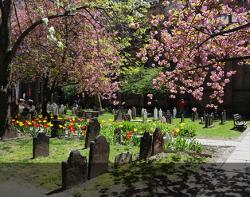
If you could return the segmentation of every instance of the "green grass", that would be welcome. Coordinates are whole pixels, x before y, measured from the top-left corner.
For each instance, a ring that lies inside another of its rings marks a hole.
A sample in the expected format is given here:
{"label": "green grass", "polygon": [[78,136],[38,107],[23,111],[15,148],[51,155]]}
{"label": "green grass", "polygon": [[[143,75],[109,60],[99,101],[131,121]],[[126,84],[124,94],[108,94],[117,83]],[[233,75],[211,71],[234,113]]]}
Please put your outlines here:
{"label": "green grass", "polygon": [[[80,150],[81,154],[88,158],[89,154],[89,149],[84,149],[83,151],[84,143],[85,142],[78,140],[50,139],[50,153],[49,157],[40,157],[32,160],[32,139],[30,138],[12,141],[0,142],[0,181],[4,181],[10,178],[20,177],[28,181],[47,188],[52,189],[56,189],[61,186],[61,162],[66,161],[69,155],[70,151],[75,150]],[[132,152],[134,154],[138,154],[140,148],[136,147],[117,145],[110,145],[110,162],[113,163],[115,156],[120,153],[128,151]]]}
{"label": "green grass", "polygon": [[[231,130],[234,126],[233,120],[229,120],[223,125],[221,125],[219,121],[214,122],[214,126],[211,128],[204,128],[204,124],[199,124],[200,121],[198,120],[194,122],[192,122],[190,118],[185,118],[185,124],[192,127],[196,128],[197,139],[198,138],[218,139],[223,139],[227,140],[239,138],[241,134],[241,132],[236,130]],[[99,117],[101,124],[106,124],[108,121],[109,123],[113,121],[113,115],[109,113],[105,113]],[[177,127],[180,123],[180,118],[175,118],[177,119],[173,119],[173,123],[172,124],[168,124],[168,128],[171,130]],[[141,124],[137,122],[133,124]],[[148,118],[151,119],[153,118]]]}

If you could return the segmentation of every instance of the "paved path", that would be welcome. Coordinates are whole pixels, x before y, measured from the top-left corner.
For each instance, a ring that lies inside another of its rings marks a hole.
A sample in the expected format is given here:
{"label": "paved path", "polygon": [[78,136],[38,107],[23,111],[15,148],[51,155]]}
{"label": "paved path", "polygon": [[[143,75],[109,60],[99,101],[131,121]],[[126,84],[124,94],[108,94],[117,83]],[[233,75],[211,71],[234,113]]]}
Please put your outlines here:
{"label": "paved path", "polygon": [[[26,181],[16,180],[10,180],[5,182],[0,182],[0,192],[1,192],[0,196],[3,197],[45,197],[49,195],[47,195],[45,194],[51,192],[40,187],[36,187],[36,186],[30,183],[24,182]],[[69,197],[73,196],[71,195],[66,191],[64,192],[62,192],[51,195],[50,194],[49,197]]]}
{"label": "paved path", "polygon": [[220,140],[204,139],[198,139],[196,140],[202,144],[202,145],[215,146],[237,146],[242,142],[238,141],[234,141],[224,140]]}
{"label": "paved path", "polygon": [[235,149],[229,157],[226,162],[227,163],[250,163],[250,128],[249,128],[245,131],[245,135],[241,141],[236,147]]}
{"label": "paved path", "polygon": [[242,135],[242,136],[238,141],[220,140],[202,139],[197,139],[197,141],[204,145],[215,146],[230,146],[235,147],[235,149],[229,156],[226,160],[225,163],[238,163],[243,164],[250,163],[250,128],[248,128]]}

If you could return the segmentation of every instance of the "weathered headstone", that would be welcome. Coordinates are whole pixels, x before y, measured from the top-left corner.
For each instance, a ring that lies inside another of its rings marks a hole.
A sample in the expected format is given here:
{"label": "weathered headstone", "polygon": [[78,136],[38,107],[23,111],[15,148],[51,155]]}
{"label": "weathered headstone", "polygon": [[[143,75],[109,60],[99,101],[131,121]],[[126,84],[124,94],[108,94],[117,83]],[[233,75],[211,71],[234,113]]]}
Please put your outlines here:
{"label": "weathered headstone", "polygon": [[154,113],[153,117],[156,122],[158,119],[158,111],[156,107],[154,109]]}
{"label": "weathered headstone", "polygon": [[166,122],[170,124],[172,124],[172,118],[170,110],[167,110],[166,117]]}
{"label": "weathered headstone", "polygon": [[67,161],[62,162],[62,187],[63,189],[67,189],[73,186],[83,183],[87,180],[87,175],[88,171],[87,164],[87,158],[82,156],[78,150],[76,151],[72,151],[71,150],[70,155]]}
{"label": "weathered headstone", "polygon": [[120,109],[119,108],[114,116],[114,121],[123,121],[123,111]]}
{"label": "weathered headstone", "polygon": [[143,114],[143,123],[146,123],[147,121],[147,117],[148,115],[146,109]]}
{"label": "weathered headstone", "polygon": [[131,116],[128,114],[124,114],[122,118],[124,121],[131,121]]}
{"label": "weathered headstone", "polygon": [[91,141],[94,141],[97,136],[99,135],[100,131],[100,122],[99,124],[98,119],[94,118],[90,121],[90,122],[87,128],[85,143],[85,148],[88,148],[90,145]]}
{"label": "weathered headstone", "polygon": [[62,104],[61,103],[59,110],[59,115],[61,116],[65,114],[65,111],[66,107]]}
{"label": "weathered headstone", "polygon": [[88,178],[90,179],[98,176],[108,171],[109,153],[110,149],[109,144],[104,136],[98,136],[95,140],[94,142],[91,142],[89,155],[89,159]]}
{"label": "weathered headstone", "polygon": [[198,118],[198,113],[196,112],[192,112],[192,116],[191,114],[192,120],[193,122],[197,120]]}
{"label": "weathered headstone", "polygon": [[204,124],[204,117],[201,117],[200,120],[200,124]]}
{"label": "weathered headstone", "polygon": [[173,113],[173,118],[176,118],[177,112],[176,106],[175,108],[174,106]]}
{"label": "weathered headstone", "polygon": [[159,120],[161,120],[163,116],[163,112],[161,108],[160,107],[159,114]]}
{"label": "weathered headstone", "polygon": [[123,153],[119,154],[115,157],[114,166],[117,167],[117,166],[129,163],[132,161],[132,154],[129,152],[125,152],[127,153]]}
{"label": "weathered headstone", "polygon": [[136,119],[137,114],[136,113],[136,108],[134,106],[132,109],[132,119]]}
{"label": "weathered headstone", "polygon": [[114,131],[114,138],[116,143],[121,144],[122,142],[122,136],[121,129],[120,128],[116,128]]}
{"label": "weathered headstone", "polygon": [[145,109],[143,107],[141,110],[141,117],[145,116],[144,115]]}
{"label": "weathered headstone", "polygon": [[49,156],[49,137],[44,133],[39,133],[36,138],[35,136],[33,139],[33,158],[34,158],[41,157],[39,156],[45,157]]}
{"label": "weathered headstone", "polygon": [[142,138],[141,136],[140,146],[140,150],[139,159],[146,159],[151,156],[152,150],[152,137],[149,132],[145,132],[143,136]]}
{"label": "weathered headstone", "polygon": [[57,104],[55,103],[54,103],[51,105],[52,109],[52,113],[55,117],[55,115],[58,116],[59,112],[59,110],[57,109],[59,109]]}
{"label": "weathered headstone", "polygon": [[160,130],[161,129],[157,128],[156,129],[153,134],[152,150],[152,155],[154,155],[160,153],[164,151],[164,136]]}
{"label": "weathered headstone", "polygon": [[221,124],[223,125],[225,123],[225,119],[223,118],[225,118],[224,113],[225,112],[221,112]]}
{"label": "weathered headstone", "polygon": [[185,122],[184,121],[184,114],[181,114],[181,123]]}
{"label": "weathered headstone", "polygon": [[131,121],[132,117],[132,111],[133,110],[129,109],[127,114],[129,115],[129,118]]}
{"label": "weathered headstone", "polygon": [[165,117],[163,116],[161,120],[162,123],[166,123],[167,121]]}

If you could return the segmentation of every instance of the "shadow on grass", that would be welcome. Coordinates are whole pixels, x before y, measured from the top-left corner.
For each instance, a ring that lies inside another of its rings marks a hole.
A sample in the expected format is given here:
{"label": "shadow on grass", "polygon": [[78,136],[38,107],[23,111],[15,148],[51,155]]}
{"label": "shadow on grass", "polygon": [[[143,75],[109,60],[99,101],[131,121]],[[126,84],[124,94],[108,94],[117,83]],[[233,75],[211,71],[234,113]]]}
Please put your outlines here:
{"label": "shadow on grass", "polygon": [[[135,197],[144,196],[155,196],[159,197],[164,196],[228,196],[250,196],[250,163],[248,167],[244,164],[226,164],[222,166],[218,164],[196,164],[164,163],[156,164],[153,162],[145,162],[143,163],[133,164],[133,167],[123,169],[119,169],[111,173],[113,177],[114,186],[109,187],[99,188],[98,190],[99,196],[137,196]],[[122,184],[122,187],[115,187]]]}

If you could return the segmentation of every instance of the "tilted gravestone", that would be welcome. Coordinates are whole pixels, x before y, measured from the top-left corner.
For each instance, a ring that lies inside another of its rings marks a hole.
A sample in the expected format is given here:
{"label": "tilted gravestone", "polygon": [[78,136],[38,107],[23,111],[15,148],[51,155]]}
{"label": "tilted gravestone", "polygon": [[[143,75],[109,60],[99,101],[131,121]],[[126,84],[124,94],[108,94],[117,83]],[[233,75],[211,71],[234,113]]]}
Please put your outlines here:
{"label": "tilted gravestone", "polygon": [[74,151],[71,151],[70,155],[67,161],[62,162],[62,187],[63,189],[67,189],[73,186],[83,183],[87,180],[87,158],[82,156],[78,150]]}
{"label": "tilted gravestone", "polygon": [[114,138],[116,143],[121,144],[122,142],[122,136],[121,129],[120,128],[116,128],[114,131]]}
{"label": "tilted gravestone", "polygon": [[90,121],[90,122],[88,126],[87,125],[87,130],[85,142],[85,148],[88,148],[90,145],[91,141],[94,141],[97,136],[99,135],[100,131],[100,122],[99,124],[98,119],[94,118]]}
{"label": "tilted gravestone", "polygon": [[127,153],[123,153],[119,154],[115,157],[114,166],[117,167],[117,166],[129,163],[132,161],[132,154],[129,152],[125,152]]}
{"label": "tilted gravestone", "polygon": [[91,142],[89,156],[88,178],[89,179],[96,177],[108,171],[108,167],[109,157],[110,148],[109,144],[104,136],[98,136],[95,140],[94,142]]}
{"label": "tilted gravestone", "polygon": [[145,132],[143,136],[142,138],[141,136],[140,146],[140,150],[139,159],[146,159],[151,156],[152,150],[152,137],[149,132]]}
{"label": "tilted gravestone", "polygon": [[136,113],[136,108],[134,106],[132,109],[132,119],[136,119],[137,114]]}
{"label": "tilted gravestone", "polygon": [[39,156],[45,157],[49,156],[49,137],[44,133],[39,133],[36,138],[35,136],[33,139],[33,158],[34,158],[41,157]]}
{"label": "tilted gravestone", "polygon": [[156,129],[153,134],[152,150],[152,155],[154,155],[160,153],[164,151],[164,136],[160,130],[161,129],[157,128]]}

